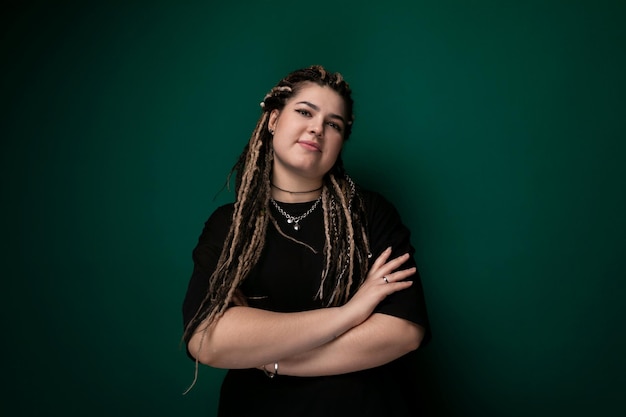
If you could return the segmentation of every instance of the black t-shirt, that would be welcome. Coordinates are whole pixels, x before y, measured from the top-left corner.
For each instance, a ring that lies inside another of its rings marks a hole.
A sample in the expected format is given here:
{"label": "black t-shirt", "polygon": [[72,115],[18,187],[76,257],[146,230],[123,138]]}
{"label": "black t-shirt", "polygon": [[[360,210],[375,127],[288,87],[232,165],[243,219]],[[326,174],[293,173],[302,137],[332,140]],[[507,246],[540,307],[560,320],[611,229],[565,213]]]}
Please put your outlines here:
{"label": "black t-shirt", "polygon": [[[229,370],[222,385],[219,416],[333,416],[360,415],[411,416],[418,415],[415,387],[404,380],[412,378],[410,354],[390,363],[373,369],[334,376],[318,377],[293,377],[280,375],[270,380],[258,369]],[[323,265],[324,225],[321,205],[299,222],[298,231],[270,204],[271,215],[275,218],[283,233],[305,244],[301,244],[280,234],[271,221],[268,226],[265,246],[259,261],[240,287],[250,306],[280,312],[304,311],[323,307],[317,297]],[[209,278],[216,265],[232,220],[233,204],[220,207],[210,216],[193,252],[194,268],[183,305],[183,320],[185,327],[198,309],[207,292]],[[373,261],[388,247],[392,246],[392,258],[407,252],[413,255],[409,229],[404,226],[396,209],[379,193],[360,190],[367,213],[368,229]],[[377,306],[375,312],[399,317],[423,326],[426,331],[422,346],[430,340],[430,328],[419,273],[409,277],[414,284],[407,289],[390,295]],[[284,210],[295,218],[310,209],[313,202],[301,203],[278,203]],[[401,268],[416,266],[412,256]]]}

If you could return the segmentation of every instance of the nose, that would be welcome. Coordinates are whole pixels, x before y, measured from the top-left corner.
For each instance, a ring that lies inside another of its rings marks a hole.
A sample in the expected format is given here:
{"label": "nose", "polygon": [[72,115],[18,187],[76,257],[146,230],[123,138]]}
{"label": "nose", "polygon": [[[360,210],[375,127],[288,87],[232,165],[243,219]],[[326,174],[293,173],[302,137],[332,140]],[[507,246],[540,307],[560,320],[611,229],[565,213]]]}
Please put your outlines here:
{"label": "nose", "polygon": [[323,135],[324,129],[324,121],[319,118],[313,118],[310,125],[309,130],[313,135],[317,137],[321,137]]}

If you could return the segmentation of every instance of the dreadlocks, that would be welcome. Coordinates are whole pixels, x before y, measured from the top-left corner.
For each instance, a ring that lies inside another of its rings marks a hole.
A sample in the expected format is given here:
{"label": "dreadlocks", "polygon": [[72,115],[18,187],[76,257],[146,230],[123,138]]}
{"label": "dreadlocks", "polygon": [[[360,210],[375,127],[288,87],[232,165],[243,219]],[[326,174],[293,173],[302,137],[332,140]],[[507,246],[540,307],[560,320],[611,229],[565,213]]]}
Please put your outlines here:
{"label": "dreadlocks", "polygon": [[[272,136],[268,131],[269,114],[274,110],[281,111],[289,99],[296,94],[308,82],[332,88],[344,99],[348,119],[345,128],[344,140],[348,139],[352,129],[353,115],[353,103],[350,87],[341,74],[328,72],[322,66],[312,66],[290,73],[269,91],[261,104],[263,111],[248,143],[231,171],[236,173],[235,187],[236,197],[232,219],[232,223],[215,270],[210,278],[208,292],[196,314],[185,329],[184,339],[188,341],[200,323],[204,320],[207,328],[221,316],[232,301],[238,288],[258,261],[263,250],[268,223],[273,220],[268,209],[271,193],[270,183],[273,159]],[[316,296],[327,306],[335,306],[348,302],[351,292],[366,278],[369,267],[369,242],[367,237],[364,207],[353,182],[345,172],[340,154],[335,164],[323,179],[322,200],[325,233],[324,264],[319,290]]]}

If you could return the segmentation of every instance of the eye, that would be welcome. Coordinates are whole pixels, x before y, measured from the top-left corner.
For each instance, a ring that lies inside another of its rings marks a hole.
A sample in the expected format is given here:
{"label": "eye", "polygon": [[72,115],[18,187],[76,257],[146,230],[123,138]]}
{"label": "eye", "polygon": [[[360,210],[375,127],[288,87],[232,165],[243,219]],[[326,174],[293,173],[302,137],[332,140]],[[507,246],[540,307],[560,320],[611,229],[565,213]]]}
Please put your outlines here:
{"label": "eye", "polygon": [[339,132],[342,132],[342,126],[334,122],[328,122],[327,124],[331,127]]}
{"label": "eye", "polygon": [[304,116],[311,116],[311,114],[308,110],[304,109],[296,109],[296,113],[297,112]]}

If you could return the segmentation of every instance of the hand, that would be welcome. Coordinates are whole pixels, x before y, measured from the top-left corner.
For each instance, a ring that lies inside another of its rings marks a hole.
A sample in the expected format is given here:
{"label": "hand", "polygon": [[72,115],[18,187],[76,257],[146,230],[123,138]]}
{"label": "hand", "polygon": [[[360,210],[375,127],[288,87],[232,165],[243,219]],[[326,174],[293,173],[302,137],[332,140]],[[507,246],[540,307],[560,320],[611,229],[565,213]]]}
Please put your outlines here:
{"label": "hand", "polygon": [[396,270],[409,259],[409,254],[405,254],[391,260],[389,260],[391,253],[391,248],[388,248],[378,257],[372,265],[365,280],[359,289],[351,299],[342,307],[348,314],[353,315],[354,327],[366,320],[371,314],[374,309],[384,298],[393,293],[407,288],[412,285],[412,281],[404,281],[404,279],[416,273],[416,267],[402,270]]}

